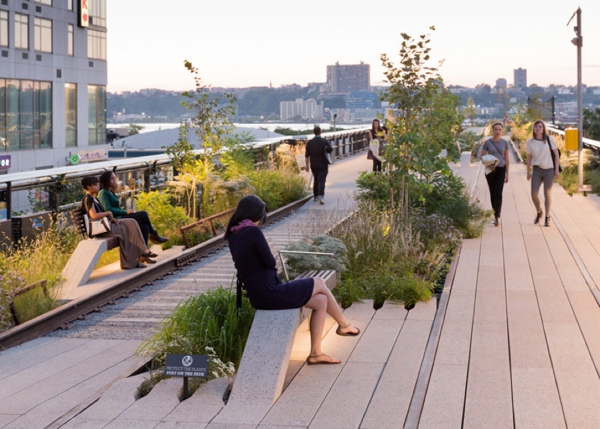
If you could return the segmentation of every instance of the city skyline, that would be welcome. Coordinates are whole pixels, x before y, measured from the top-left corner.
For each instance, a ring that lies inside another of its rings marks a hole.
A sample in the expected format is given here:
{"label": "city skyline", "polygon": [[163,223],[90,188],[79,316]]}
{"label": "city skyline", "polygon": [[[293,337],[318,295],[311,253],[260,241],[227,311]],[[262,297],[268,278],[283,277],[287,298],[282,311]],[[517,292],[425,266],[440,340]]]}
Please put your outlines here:
{"label": "city skyline", "polygon": [[[179,91],[193,87],[193,78],[182,66],[187,58],[197,67],[204,83],[216,87],[242,87],[297,84],[304,86],[311,82],[326,82],[326,66],[336,64],[358,64],[362,61],[371,66],[371,85],[378,86],[385,80],[379,56],[384,52],[397,63],[402,31],[416,38],[422,34],[431,34],[432,61],[428,64],[435,67],[440,59],[446,60],[439,70],[446,84],[473,87],[481,83],[493,85],[498,78],[505,78],[511,85],[514,68],[527,69],[528,84],[547,86],[551,84],[571,86],[577,84],[576,49],[570,41],[574,36],[575,19],[567,26],[569,19],[579,6],[583,12],[583,83],[590,86],[600,85],[600,29],[591,23],[600,19],[600,2],[587,0],[577,3],[554,0],[544,3],[529,4],[508,0],[497,6],[482,5],[474,0],[460,0],[448,8],[434,8],[426,4],[401,4],[383,1],[378,9],[349,8],[342,2],[319,2],[308,0],[300,7],[290,10],[278,2],[263,0],[259,5],[236,1],[225,10],[215,3],[171,1],[167,9],[157,0],[148,0],[141,9],[137,2],[109,2],[108,10],[108,92],[118,92],[154,88]],[[347,29],[343,29],[338,23],[347,23]],[[428,31],[431,24],[437,30]]]}

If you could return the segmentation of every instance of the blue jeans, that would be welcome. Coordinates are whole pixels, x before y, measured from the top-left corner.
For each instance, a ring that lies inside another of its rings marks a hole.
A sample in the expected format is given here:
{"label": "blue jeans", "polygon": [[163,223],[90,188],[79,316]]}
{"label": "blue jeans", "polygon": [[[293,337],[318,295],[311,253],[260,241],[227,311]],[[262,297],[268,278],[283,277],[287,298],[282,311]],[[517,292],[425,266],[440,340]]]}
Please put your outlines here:
{"label": "blue jeans", "polygon": [[313,174],[314,178],[313,189],[313,197],[324,197],[325,183],[328,172],[328,168],[327,166],[319,168],[313,168],[311,165],[311,170]]}

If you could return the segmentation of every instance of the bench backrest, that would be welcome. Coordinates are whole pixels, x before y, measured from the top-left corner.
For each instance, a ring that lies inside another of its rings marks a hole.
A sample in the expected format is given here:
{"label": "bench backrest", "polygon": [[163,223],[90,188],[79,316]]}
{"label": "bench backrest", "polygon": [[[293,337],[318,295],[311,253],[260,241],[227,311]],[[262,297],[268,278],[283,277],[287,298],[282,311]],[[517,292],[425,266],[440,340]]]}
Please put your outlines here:
{"label": "bench backrest", "polygon": [[74,227],[76,229],[77,233],[81,234],[83,238],[88,238],[87,231],[85,225],[83,214],[81,207],[77,208],[69,211],[70,216]]}

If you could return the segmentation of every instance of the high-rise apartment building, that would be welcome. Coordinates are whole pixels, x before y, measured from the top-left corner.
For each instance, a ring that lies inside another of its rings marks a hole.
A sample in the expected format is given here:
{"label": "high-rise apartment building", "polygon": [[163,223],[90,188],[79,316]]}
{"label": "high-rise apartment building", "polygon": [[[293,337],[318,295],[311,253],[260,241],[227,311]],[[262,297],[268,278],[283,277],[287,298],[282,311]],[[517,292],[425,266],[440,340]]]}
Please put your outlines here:
{"label": "high-rise apartment building", "polygon": [[340,65],[338,61],[335,65],[327,66],[327,82],[328,88],[331,93],[336,93],[345,94],[357,91],[370,91],[370,65],[362,63],[355,65]]}
{"label": "high-rise apartment building", "polygon": [[107,29],[106,0],[0,0],[0,174],[63,166],[91,160],[105,159],[106,121],[107,49],[106,39]]}
{"label": "high-rise apartment building", "polygon": [[525,88],[527,87],[527,70],[525,69],[519,68],[514,70],[514,87],[518,87]]}

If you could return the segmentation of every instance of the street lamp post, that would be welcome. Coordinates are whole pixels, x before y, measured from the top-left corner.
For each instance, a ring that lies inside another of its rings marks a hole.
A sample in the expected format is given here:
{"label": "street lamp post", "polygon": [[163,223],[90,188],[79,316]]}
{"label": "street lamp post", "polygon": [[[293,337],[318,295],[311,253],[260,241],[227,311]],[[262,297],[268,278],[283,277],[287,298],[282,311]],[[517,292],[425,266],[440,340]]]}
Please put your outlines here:
{"label": "street lamp post", "polygon": [[582,91],[582,55],[583,37],[582,35],[581,8],[578,8],[572,16],[567,24],[567,27],[576,15],[577,17],[577,25],[573,28],[577,36],[570,41],[577,47],[577,92],[578,132],[578,188],[580,192],[591,191],[591,186],[583,186],[583,156],[582,152],[583,148],[583,124]]}

